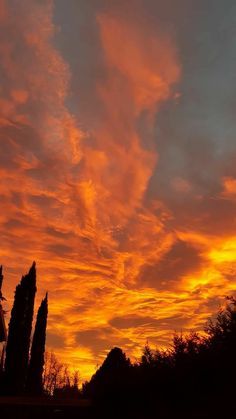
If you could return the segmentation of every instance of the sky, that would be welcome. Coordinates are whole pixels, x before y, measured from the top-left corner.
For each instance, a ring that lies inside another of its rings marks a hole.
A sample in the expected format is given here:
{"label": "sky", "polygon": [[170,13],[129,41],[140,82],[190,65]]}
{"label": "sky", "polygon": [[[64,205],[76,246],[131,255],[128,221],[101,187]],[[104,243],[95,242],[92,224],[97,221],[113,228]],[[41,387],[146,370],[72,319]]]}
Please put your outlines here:
{"label": "sky", "polygon": [[83,379],[89,378],[113,346],[121,346],[133,360],[138,358],[147,340],[152,347],[165,348],[170,344],[174,331],[203,331],[206,320],[222,306],[225,296],[234,294],[236,289],[236,143],[235,138],[236,76],[236,4],[233,0],[113,0],[0,0],[0,207],[0,261],[3,265],[5,277],[3,291],[7,299],[8,319],[16,285],[35,259],[37,266],[37,306],[45,292],[49,291],[49,312],[47,338],[47,349],[53,351],[72,368],[78,368]]}

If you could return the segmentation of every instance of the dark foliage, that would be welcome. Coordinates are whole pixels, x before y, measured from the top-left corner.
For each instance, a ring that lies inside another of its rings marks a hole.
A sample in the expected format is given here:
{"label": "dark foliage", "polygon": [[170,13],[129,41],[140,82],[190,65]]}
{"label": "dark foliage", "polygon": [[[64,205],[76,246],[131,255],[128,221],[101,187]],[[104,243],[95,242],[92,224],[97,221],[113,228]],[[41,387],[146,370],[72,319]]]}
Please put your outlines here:
{"label": "dark foliage", "polygon": [[76,398],[76,395],[80,397],[81,393],[78,388],[79,379],[79,375],[77,369],[73,372],[69,371],[68,365],[59,361],[56,356],[54,352],[45,352],[45,361],[43,375],[43,386],[45,395],[65,398]]}
{"label": "dark foliage", "polygon": [[[0,267],[0,342],[5,342],[6,340],[7,334],[5,322],[5,312],[2,306],[2,302],[5,300],[7,300],[3,297],[2,290],[2,285],[4,277],[3,276],[3,269],[1,265]],[[0,353],[1,360],[0,365],[0,369],[2,372],[3,362],[3,353]]]}
{"label": "dark foliage", "polygon": [[43,382],[42,377],[43,373],[45,348],[46,336],[47,318],[48,312],[48,298],[46,293],[46,297],[42,301],[40,306],[38,310],[35,328],[31,349],[31,354],[28,372],[27,386],[27,390],[30,394],[37,395],[43,394]]}
{"label": "dark foliage", "polygon": [[127,378],[128,379],[131,366],[130,360],[126,356],[124,352],[118,347],[114,347],[108,354],[105,360],[100,368],[96,372],[91,379],[90,383],[85,383],[83,391],[85,397],[91,398],[102,401],[102,400],[106,400],[106,403],[111,403],[115,400],[119,400],[125,398],[125,391],[124,389]]}
{"label": "dark foliage", "polygon": [[13,307],[11,313],[11,317],[9,325],[8,339],[6,349],[5,372],[5,384],[6,392],[10,394],[21,394],[25,389],[27,373],[30,343],[30,339],[32,327],[35,294],[36,292],[36,268],[34,262],[27,275],[23,276],[20,283],[16,288]]}
{"label": "dark foliage", "polygon": [[194,332],[186,336],[174,334],[172,348],[167,351],[152,351],[148,345],[145,346],[140,362],[132,365],[120,349],[114,348],[108,355],[103,364],[89,382],[84,385],[83,393],[85,397],[92,397],[94,401],[101,403],[111,401],[121,408],[127,406],[140,412],[170,415],[174,412],[180,412],[184,415],[198,412],[199,414],[211,412],[212,417],[217,417],[218,412],[229,412],[234,410],[234,402],[236,367],[236,302],[234,298],[229,298],[226,309],[220,312],[215,320],[208,323],[205,336],[200,336]]}
{"label": "dark foliage", "polygon": [[77,399],[77,400],[82,398],[82,396],[81,392],[78,387],[79,380],[78,377],[78,373],[76,370],[73,376],[70,376],[68,373],[66,376],[66,383],[60,387],[55,388],[54,392],[53,394],[55,398],[72,399]]}

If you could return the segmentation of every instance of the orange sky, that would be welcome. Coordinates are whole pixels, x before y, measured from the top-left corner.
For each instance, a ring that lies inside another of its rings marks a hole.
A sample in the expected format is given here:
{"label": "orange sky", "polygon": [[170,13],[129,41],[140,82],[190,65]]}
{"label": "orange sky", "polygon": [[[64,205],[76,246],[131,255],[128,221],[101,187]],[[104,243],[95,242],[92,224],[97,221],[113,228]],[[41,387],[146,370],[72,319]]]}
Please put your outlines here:
{"label": "orange sky", "polygon": [[[73,368],[78,368],[83,378],[89,378],[112,345],[120,346],[132,357],[138,357],[147,339],[152,346],[162,347],[169,344],[174,330],[201,330],[207,318],[219,308],[223,296],[233,293],[236,287],[235,279],[236,231],[235,227],[236,179],[233,162],[234,150],[230,136],[233,125],[224,132],[224,120],[219,127],[222,143],[214,143],[216,126],[207,109],[213,109],[204,97],[205,85],[212,72],[196,75],[192,68],[197,65],[177,30],[183,20],[160,22],[154,1],[138,1],[122,7],[116,1],[114,8],[107,1],[91,2],[90,6],[69,0],[67,13],[73,14],[74,29],[69,31],[70,22],[61,2],[26,0],[20,2],[0,0],[1,52],[0,129],[1,148],[0,163],[0,194],[1,262],[4,266],[5,279],[3,292],[7,298],[7,309],[11,307],[15,285],[35,259],[37,263],[38,281],[37,304],[45,292],[49,290],[49,316],[47,346]],[[75,37],[76,21],[81,28],[80,39]],[[205,59],[200,44],[199,61]],[[151,14],[152,6],[157,16]]]}

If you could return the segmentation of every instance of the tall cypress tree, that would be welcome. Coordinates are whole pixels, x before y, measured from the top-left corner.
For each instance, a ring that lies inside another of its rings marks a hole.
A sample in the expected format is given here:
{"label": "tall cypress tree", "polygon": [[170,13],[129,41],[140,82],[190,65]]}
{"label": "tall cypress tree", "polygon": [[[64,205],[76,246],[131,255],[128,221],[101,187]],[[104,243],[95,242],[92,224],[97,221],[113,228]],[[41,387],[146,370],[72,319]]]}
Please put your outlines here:
{"label": "tall cypress tree", "polygon": [[15,296],[9,326],[8,339],[6,349],[5,371],[6,383],[6,389],[9,394],[22,394],[25,389],[29,356],[30,339],[32,327],[34,304],[36,289],[36,266],[34,261],[33,264],[29,271],[29,273],[22,277],[20,284],[17,285],[15,292]]}
{"label": "tall cypress tree", "polygon": [[[2,266],[0,266],[0,343],[6,341],[7,334],[6,330],[5,321],[5,312],[3,309],[2,305],[2,301],[5,300],[7,300],[3,297],[1,287],[2,289],[3,277]],[[1,352],[1,346],[0,348],[0,354]]]}
{"label": "tall cypress tree", "polygon": [[34,395],[39,395],[43,393],[43,385],[42,378],[44,363],[44,359],[46,336],[47,319],[48,311],[48,300],[47,293],[45,297],[42,301],[40,306],[38,310],[37,317],[33,339],[32,344],[31,351],[31,355],[29,367],[27,386],[28,392]]}

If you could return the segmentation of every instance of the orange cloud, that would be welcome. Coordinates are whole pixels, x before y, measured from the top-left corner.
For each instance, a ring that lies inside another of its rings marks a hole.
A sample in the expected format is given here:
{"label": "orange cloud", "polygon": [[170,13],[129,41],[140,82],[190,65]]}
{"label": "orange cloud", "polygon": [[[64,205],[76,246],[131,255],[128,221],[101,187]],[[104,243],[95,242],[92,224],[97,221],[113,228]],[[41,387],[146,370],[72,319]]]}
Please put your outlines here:
{"label": "orange cloud", "polygon": [[[137,115],[146,109],[150,112],[151,110],[155,109],[159,102],[166,99],[170,96],[172,84],[178,81],[180,74],[180,67],[176,55],[176,50],[171,39],[164,35],[158,36],[151,31],[146,22],[142,22],[143,24],[142,28],[132,20],[127,20],[110,15],[104,14],[98,16],[98,19],[104,51],[109,67],[111,80],[114,84],[113,89],[113,93],[122,95],[126,93],[130,100],[130,113]],[[119,93],[119,86],[116,81],[121,77],[123,87]],[[119,112],[116,107],[113,112]]]}
{"label": "orange cloud", "polygon": [[232,198],[236,196],[236,179],[231,177],[224,177],[223,180],[223,186],[224,188],[223,195],[226,197]]}

